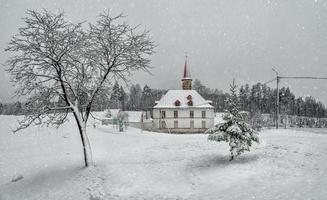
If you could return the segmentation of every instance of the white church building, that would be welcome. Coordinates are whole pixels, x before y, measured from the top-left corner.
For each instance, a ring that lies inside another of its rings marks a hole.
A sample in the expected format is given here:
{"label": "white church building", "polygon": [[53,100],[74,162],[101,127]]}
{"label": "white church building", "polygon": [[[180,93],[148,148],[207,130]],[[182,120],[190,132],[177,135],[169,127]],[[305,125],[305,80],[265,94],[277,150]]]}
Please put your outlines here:
{"label": "white church building", "polygon": [[192,89],[192,81],[187,65],[187,60],[185,60],[184,71],[182,82],[182,90],[170,90],[158,101],[156,101],[156,104],[153,108],[153,120],[155,128],[162,132],[177,133],[201,133],[212,127],[214,124],[214,108],[211,104],[211,101],[206,100],[196,91]]}

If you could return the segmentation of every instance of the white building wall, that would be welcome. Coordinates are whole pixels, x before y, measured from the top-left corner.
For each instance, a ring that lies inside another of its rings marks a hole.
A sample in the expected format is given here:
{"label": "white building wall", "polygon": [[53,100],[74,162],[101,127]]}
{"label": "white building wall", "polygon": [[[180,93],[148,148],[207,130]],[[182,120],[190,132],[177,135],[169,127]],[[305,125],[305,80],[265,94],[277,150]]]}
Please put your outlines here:
{"label": "white building wall", "polygon": [[[174,121],[178,119],[178,128],[190,129],[191,120],[195,121],[194,122],[194,128],[197,129],[201,129],[202,127],[202,121],[206,121],[206,128],[211,128],[214,124],[214,112],[213,108],[183,108],[173,109],[167,108],[165,109],[153,109],[153,115],[155,126],[155,127],[159,129],[160,127],[160,121],[164,120],[166,123],[166,127],[172,129],[174,128]],[[160,119],[160,111],[165,111],[166,113],[166,118],[164,119]],[[178,118],[174,118],[174,110],[178,111]],[[194,111],[194,118],[190,118],[190,111]],[[202,111],[206,111],[206,118],[202,118]]]}

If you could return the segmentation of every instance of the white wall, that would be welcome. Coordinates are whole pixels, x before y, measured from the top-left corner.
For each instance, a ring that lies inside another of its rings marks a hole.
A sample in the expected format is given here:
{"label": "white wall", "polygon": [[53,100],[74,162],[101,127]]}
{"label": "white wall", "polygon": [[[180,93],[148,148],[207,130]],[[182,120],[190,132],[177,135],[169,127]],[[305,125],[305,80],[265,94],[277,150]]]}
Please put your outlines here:
{"label": "white wall", "polygon": [[[166,113],[166,118],[164,119],[168,128],[174,128],[174,120],[178,120],[178,128],[190,128],[190,121],[193,120],[194,122],[194,128],[202,128],[202,121],[206,121],[206,128],[211,128],[214,124],[214,111],[212,107],[212,109],[204,108],[183,108],[179,109],[153,109],[153,115],[155,126],[156,128],[160,128],[160,121],[163,119],[160,119],[160,111],[165,111]],[[178,112],[178,118],[174,118],[174,111],[177,110]],[[194,111],[194,118],[190,118],[190,111]],[[206,118],[202,118],[202,111],[206,111]]]}

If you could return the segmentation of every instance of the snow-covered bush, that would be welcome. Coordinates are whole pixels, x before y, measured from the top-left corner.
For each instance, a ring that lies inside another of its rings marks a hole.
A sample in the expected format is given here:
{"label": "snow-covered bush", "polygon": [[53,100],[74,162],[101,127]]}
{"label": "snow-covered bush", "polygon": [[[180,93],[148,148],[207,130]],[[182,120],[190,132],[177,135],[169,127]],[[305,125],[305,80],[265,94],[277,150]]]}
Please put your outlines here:
{"label": "snow-covered bush", "polygon": [[223,117],[225,122],[217,125],[207,131],[208,135],[208,140],[220,142],[223,141],[229,143],[231,156],[231,160],[245,151],[250,151],[250,146],[251,148],[253,142],[259,142],[258,133],[254,130],[253,130],[249,124],[245,122],[242,116],[238,110],[238,101],[236,91],[237,86],[233,82],[230,87],[231,95],[227,100],[228,108],[228,112]]}

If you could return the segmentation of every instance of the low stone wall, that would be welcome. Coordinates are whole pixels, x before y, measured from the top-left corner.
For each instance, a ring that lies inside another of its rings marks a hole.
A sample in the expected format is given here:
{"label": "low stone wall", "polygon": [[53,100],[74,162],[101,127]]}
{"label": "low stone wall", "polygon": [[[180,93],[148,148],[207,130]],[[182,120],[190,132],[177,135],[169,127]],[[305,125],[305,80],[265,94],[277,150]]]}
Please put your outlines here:
{"label": "low stone wall", "polygon": [[153,122],[142,122],[144,123],[138,122],[129,122],[128,125],[132,127],[141,129],[151,131],[156,131],[155,127],[154,126]]}
{"label": "low stone wall", "polygon": [[208,129],[197,128],[199,129],[187,129],[179,128],[175,129],[174,128],[170,129],[159,129],[156,131],[161,132],[162,132],[174,134],[194,134],[203,133]]}

